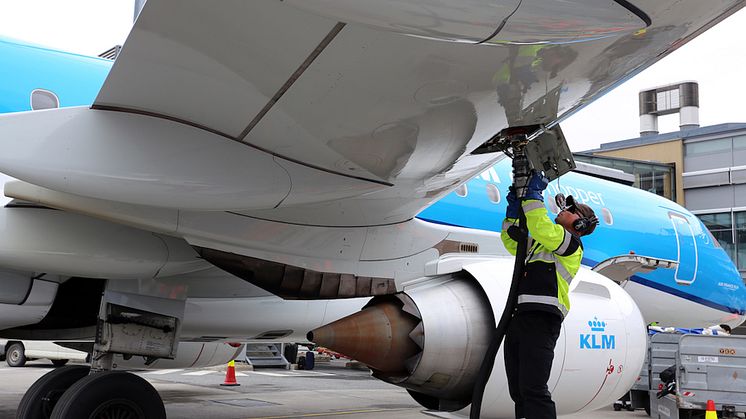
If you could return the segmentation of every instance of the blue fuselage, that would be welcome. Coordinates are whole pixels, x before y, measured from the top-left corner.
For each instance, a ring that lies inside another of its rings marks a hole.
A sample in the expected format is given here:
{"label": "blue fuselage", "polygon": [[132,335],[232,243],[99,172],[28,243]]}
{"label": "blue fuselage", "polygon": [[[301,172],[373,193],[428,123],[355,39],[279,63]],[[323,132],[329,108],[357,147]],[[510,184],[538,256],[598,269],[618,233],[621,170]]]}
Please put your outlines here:
{"label": "blue fuselage", "polygon": [[[545,194],[547,206],[551,214],[557,211],[551,204],[557,192],[572,195],[579,201],[592,207],[600,219],[600,224],[593,234],[583,239],[585,248],[583,264],[592,267],[609,258],[632,253],[639,255],[678,262],[677,269],[660,269],[647,273],[631,276],[631,281],[728,313],[743,315],[746,311],[746,291],[742,280],[733,263],[699,219],[684,208],[667,199],[641,190],[577,173],[569,173],[557,181],[551,182]],[[419,214],[419,218],[433,222],[469,228],[499,231],[506,209],[504,196],[510,183],[511,160],[505,159],[489,170],[468,182],[458,191],[448,195]]]}

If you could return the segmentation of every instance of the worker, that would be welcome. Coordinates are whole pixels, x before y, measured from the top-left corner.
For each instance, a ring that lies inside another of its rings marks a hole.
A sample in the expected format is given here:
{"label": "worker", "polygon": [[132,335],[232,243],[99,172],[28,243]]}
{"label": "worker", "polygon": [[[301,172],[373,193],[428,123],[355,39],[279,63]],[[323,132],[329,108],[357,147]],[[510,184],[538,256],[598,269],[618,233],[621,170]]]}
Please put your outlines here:
{"label": "worker", "polygon": [[529,181],[522,202],[517,201],[515,189],[512,185],[506,198],[509,204],[500,237],[508,251],[515,256],[519,231],[517,227],[520,204],[524,212],[528,235],[528,247],[524,276],[519,279],[517,307],[506,335],[504,355],[510,395],[514,402],[516,418],[537,419],[556,418],[556,409],[547,385],[554,355],[554,350],[563,320],[570,308],[568,292],[569,285],[581,264],[583,248],[580,238],[593,232],[599,221],[589,206],[574,202],[571,196],[567,198],[567,205],[559,211],[554,224],[548,216],[543,201],[543,192],[549,181],[542,173],[534,172]]}

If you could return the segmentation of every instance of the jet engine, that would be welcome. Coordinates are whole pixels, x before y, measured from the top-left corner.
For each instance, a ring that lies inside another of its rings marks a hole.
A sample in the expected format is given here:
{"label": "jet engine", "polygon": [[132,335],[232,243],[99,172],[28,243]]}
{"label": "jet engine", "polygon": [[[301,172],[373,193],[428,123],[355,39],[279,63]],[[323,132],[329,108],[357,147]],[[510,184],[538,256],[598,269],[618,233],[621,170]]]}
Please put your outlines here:
{"label": "jet engine", "polygon": [[[407,389],[417,402],[430,409],[453,411],[468,408],[476,376],[495,328],[495,320],[502,312],[507,297],[513,262],[512,258],[499,258],[491,261],[465,266],[464,271],[420,281],[394,296],[376,297],[359,312],[309,332],[309,340],[368,364],[376,377]],[[595,409],[612,403],[633,385],[642,366],[646,345],[646,331],[643,319],[635,303],[618,285],[593,271],[582,268],[571,285],[571,311],[565,320],[556,346],[553,368],[549,383],[560,415]],[[486,388],[481,417],[488,418],[512,417],[514,408],[508,395],[503,356],[501,349]]]}

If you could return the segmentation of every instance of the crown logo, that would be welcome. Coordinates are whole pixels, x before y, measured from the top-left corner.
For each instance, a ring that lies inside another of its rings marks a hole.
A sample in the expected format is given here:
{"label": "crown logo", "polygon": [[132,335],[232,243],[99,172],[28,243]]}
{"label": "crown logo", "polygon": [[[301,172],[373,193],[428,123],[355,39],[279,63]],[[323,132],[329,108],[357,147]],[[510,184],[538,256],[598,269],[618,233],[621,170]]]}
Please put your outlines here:
{"label": "crown logo", "polygon": [[605,331],[606,323],[602,321],[598,321],[597,317],[594,317],[594,320],[590,321],[588,321],[588,324],[591,329],[591,331],[600,332],[601,332]]}

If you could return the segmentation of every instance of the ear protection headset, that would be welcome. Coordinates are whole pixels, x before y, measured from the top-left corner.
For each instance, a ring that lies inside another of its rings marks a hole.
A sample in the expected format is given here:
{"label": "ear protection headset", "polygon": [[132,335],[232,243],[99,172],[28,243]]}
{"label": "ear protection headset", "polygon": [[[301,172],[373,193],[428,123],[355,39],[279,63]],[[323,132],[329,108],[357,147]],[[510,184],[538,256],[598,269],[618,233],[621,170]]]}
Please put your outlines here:
{"label": "ear protection headset", "polygon": [[571,195],[566,197],[560,193],[555,196],[555,202],[561,210],[566,210],[581,216],[573,222],[573,228],[581,235],[587,234],[592,227],[599,224],[598,218],[594,215],[586,217],[579,213],[573,196]]}

